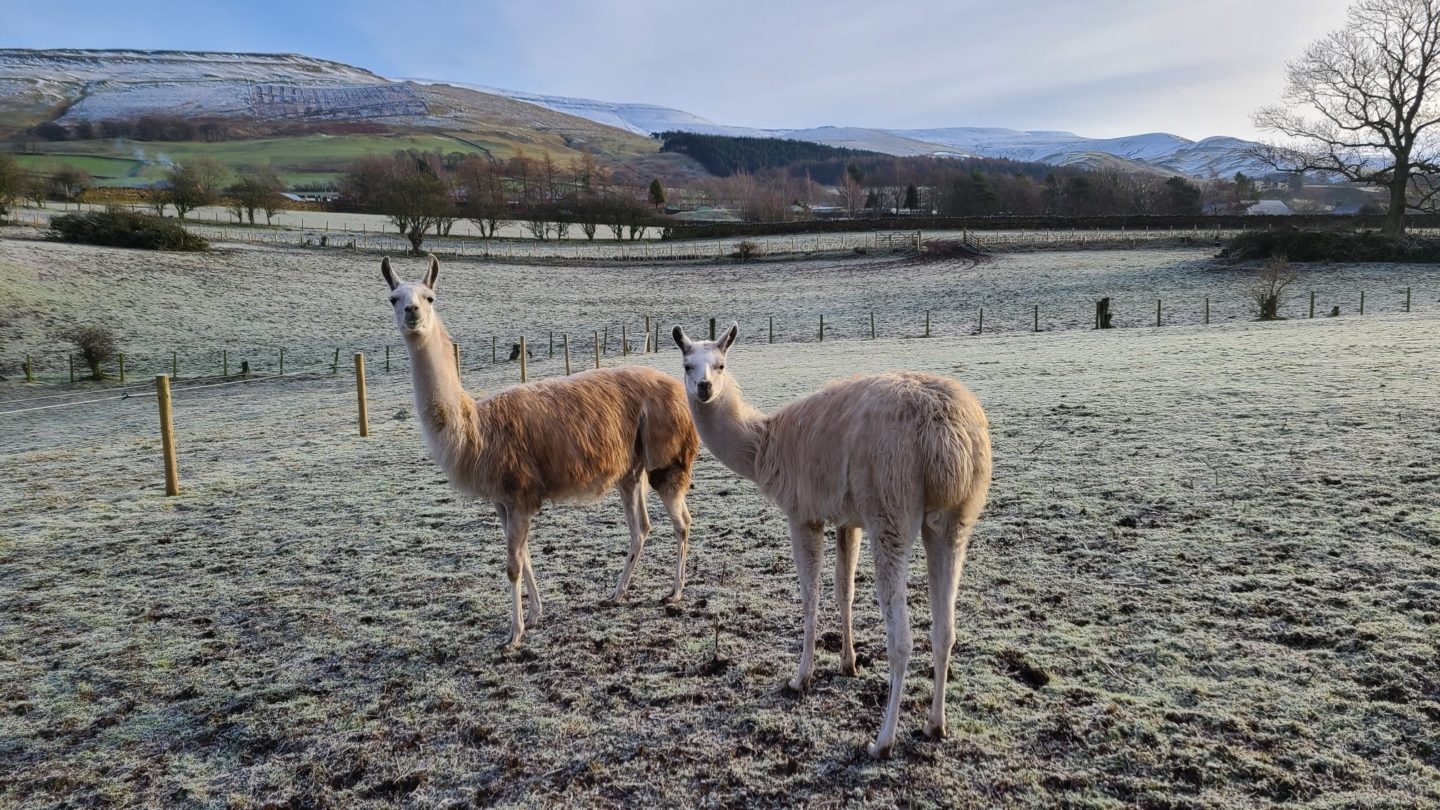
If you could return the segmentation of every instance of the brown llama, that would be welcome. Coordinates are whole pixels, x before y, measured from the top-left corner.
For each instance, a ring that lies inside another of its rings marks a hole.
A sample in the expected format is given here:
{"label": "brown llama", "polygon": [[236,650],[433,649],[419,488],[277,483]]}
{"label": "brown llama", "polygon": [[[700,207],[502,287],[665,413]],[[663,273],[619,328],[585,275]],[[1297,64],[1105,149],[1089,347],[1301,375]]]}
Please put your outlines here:
{"label": "brown llama", "polygon": [[[462,388],[450,338],[434,307],[439,262],[433,255],[423,281],[400,283],[392,274],[388,257],[382,261],[382,274],[388,284],[395,320],[409,351],[417,417],[430,454],[457,491],[493,502],[507,541],[506,574],[513,594],[510,648],[518,648],[525,630],[538,624],[543,609],[528,547],[530,524],[545,502],[593,502],[613,488],[618,491],[631,538],[630,549],[611,600],[623,600],[650,527],[645,501],[647,483],[658,492],[671,519],[678,542],[678,557],[673,588],[665,601],[682,599],[691,519],[685,500],[699,443],[680,383],[662,372],[637,366],[598,370],[516,386],[476,400]],[[530,616],[525,618],[520,597],[523,577]]]}

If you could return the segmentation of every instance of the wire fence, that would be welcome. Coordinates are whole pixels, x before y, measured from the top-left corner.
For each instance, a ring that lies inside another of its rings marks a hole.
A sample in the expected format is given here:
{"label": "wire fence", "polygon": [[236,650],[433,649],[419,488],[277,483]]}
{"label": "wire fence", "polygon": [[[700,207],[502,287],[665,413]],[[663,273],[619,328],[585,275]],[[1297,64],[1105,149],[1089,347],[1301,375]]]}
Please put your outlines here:
{"label": "wire fence", "polygon": [[[953,309],[817,313],[812,317],[735,317],[746,342],[789,343],[1075,331],[1099,327],[1097,307],[1103,299],[1110,329],[1202,325],[1258,319],[1259,309],[1253,298],[1242,298],[1230,295],[1141,298],[1132,293],[1120,299],[1088,297],[1073,304],[1004,302],[967,311]],[[409,358],[404,344],[369,341],[333,346],[245,346],[164,352],[123,352],[101,364],[99,381],[109,383],[99,390],[85,384],[97,380],[78,354],[56,346],[35,348],[0,358],[0,376],[40,386],[60,386],[66,390],[0,399],[0,417],[19,408],[61,407],[74,398],[103,391],[111,399],[152,386],[152,377],[163,374],[178,382],[211,382],[305,375],[340,376],[355,352],[368,356],[372,374],[409,373]],[[527,360],[554,361],[555,368],[578,371],[612,359],[670,349],[670,324],[682,323],[693,336],[711,337],[729,327],[730,317],[689,315],[669,317],[641,316],[575,330],[525,329],[519,334],[456,342],[462,370],[517,364],[520,341],[525,340]],[[1412,287],[1292,295],[1280,313],[1286,319],[1407,313],[1440,304],[1440,297],[1417,295]]]}

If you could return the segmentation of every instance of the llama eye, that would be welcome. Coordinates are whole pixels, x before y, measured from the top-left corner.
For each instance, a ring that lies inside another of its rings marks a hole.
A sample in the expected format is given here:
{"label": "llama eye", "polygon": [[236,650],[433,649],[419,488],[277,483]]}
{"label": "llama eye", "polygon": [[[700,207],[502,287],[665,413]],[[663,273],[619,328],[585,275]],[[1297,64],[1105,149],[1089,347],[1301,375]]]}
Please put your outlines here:
{"label": "llama eye", "polygon": [[433,303],[435,299],[434,298],[433,296],[427,296],[427,300],[429,303]]}
{"label": "llama eye", "polygon": [[694,369],[692,365],[687,365],[684,366],[684,368],[685,372],[690,373],[694,371]]}
{"label": "llama eye", "polygon": [[716,372],[723,372],[725,368],[725,366],[723,365],[719,365],[715,367]]}
{"label": "llama eye", "polygon": [[392,304],[398,303],[398,298],[397,296],[393,296],[389,299]]}

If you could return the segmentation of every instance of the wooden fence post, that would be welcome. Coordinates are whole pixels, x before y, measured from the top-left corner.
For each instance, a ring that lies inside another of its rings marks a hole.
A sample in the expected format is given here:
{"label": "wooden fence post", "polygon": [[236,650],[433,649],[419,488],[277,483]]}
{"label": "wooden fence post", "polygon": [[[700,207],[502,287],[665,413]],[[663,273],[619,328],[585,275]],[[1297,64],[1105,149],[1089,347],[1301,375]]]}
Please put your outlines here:
{"label": "wooden fence post", "polygon": [[172,378],[178,378],[178,351],[172,351]]}
{"label": "wooden fence post", "polygon": [[25,359],[24,370],[26,381],[28,383],[34,383],[33,368],[32,358],[27,354]]}
{"label": "wooden fence post", "polygon": [[364,359],[363,353],[356,352],[354,358],[358,404],[358,414],[359,436],[368,438],[368,416]]}
{"label": "wooden fence post", "polygon": [[126,382],[125,367],[125,355],[121,352],[118,356],[119,381],[122,383]]}
{"label": "wooden fence post", "polygon": [[72,352],[68,357],[69,361],[69,370],[70,382],[73,383],[76,381],[74,356]]}
{"label": "wooden fence post", "polygon": [[984,317],[983,316],[983,308],[979,308],[979,313],[977,334],[983,334]]}
{"label": "wooden fence post", "polygon": [[1315,303],[1315,292],[1312,290],[1309,297],[1309,318],[1314,319]]}
{"label": "wooden fence post", "polygon": [[222,377],[228,378],[228,349],[222,349]]}
{"label": "wooden fence post", "polygon": [[1156,313],[1156,327],[1161,326],[1161,300],[1157,298]]}
{"label": "wooden fence post", "polygon": [[930,310],[925,310],[925,332],[924,336],[927,338],[931,337],[931,315]]}
{"label": "wooden fence post", "polygon": [[[650,339],[651,329],[651,317],[648,315],[645,316],[645,344],[642,353],[646,354],[651,353]],[[658,347],[655,347],[655,351],[658,351]]]}
{"label": "wooden fence post", "polygon": [[599,369],[601,365],[600,332],[597,329],[594,333],[594,358],[595,368]]}
{"label": "wooden fence post", "polygon": [[1364,315],[1365,290],[1360,290],[1359,309],[1359,315]]}
{"label": "wooden fence post", "polygon": [[772,316],[769,316],[768,337],[768,342],[772,344],[774,343],[773,314]]}
{"label": "wooden fence post", "polygon": [[602,328],[602,347],[601,351],[602,355],[608,355],[608,326]]}
{"label": "wooden fence post", "polygon": [[875,316],[873,310],[870,314],[870,336],[872,340],[876,339]]}
{"label": "wooden fence post", "polygon": [[338,361],[340,350],[337,346],[334,352],[334,358],[332,362],[332,375],[338,375]]}
{"label": "wooden fence post", "polygon": [[175,496],[179,494],[178,468],[176,456],[169,378],[164,375],[157,375],[156,380],[163,454],[165,468],[166,496]]}
{"label": "wooden fence post", "polygon": [[1038,304],[1034,306],[1034,324],[1033,331],[1039,333],[1038,318],[1038,311],[1039,309]]}
{"label": "wooden fence post", "polygon": [[716,318],[711,317],[708,324],[709,340],[714,341],[716,332]]}
{"label": "wooden fence post", "polygon": [[1208,295],[1204,300],[1204,324],[1208,325],[1210,321],[1210,303]]}
{"label": "wooden fence post", "polygon": [[387,344],[385,348],[385,367],[384,369],[387,374],[390,370],[390,346]]}
{"label": "wooden fence post", "polygon": [[521,335],[519,339],[519,352],[520,374],[520,380],[522,384],[527,383],[527,349],[525,336]]}
{"label": "wooden fence post", "polygon": [[496,338],[493,334],[491,344],[492,351],[492,364],[497,363],[496,352]]}
{"label": "wooden fence post", "polygon": [[571,363],[568,339],[568,332],[562,335],[565,370],[566,377],[571,374]]}
{"label": "wooden fence post", "polygon": [[824,337],[824,318],[822,313],[819,317],[819,341],[823,343]]}
{"label": "wooden fence post", "polygon": [[548,356],[553,358],[554,349],[553,330],[548,332]]}
{"label": "wooden fence post", "polygon": [[1411,312],[1411,288],[1407,286],[1406,290],[1405,309],[1404,311],[1407,313]]}
{"label": "wooden fence post", "polygon": [[628,357],[628,334],[626,324],[622,322],[621,326],[622,348],[622,357]]}
{"label": "wooden fence post", "polygon": [[461,369],[460,348],[458,342],[452,342],[452,352],[454,360],[455,369],[458,377]]}

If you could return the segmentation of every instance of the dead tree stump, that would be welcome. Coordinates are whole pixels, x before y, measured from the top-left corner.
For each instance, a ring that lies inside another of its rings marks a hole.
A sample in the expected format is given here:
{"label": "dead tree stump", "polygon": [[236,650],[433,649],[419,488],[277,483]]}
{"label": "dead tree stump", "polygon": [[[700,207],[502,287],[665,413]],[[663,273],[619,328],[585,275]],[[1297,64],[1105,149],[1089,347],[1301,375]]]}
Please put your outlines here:
{"label": "dead tree stump", "polygon": [[1112,315],[1110,311],[1110,303],[1111,299],[1107,297],[1101,300],[1096,303],[1095,323],[1094,329],[1109,329],[1114,328],[1112,324]]}

